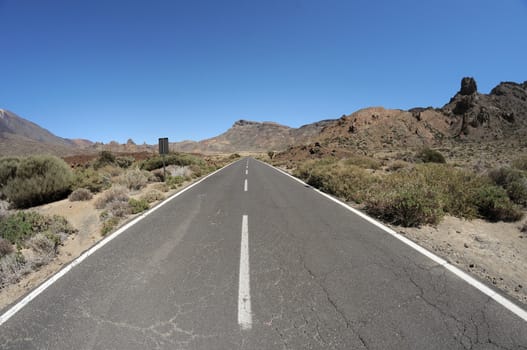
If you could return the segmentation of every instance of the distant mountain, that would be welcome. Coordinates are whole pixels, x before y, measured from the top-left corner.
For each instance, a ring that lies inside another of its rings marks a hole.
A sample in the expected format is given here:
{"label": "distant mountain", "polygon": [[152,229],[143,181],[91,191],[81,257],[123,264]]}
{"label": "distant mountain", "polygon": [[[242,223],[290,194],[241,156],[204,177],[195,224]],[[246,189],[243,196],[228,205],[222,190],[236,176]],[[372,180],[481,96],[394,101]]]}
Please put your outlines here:
{"label": "distant mountain", "polygon": [[10,111],[0,109],[0,155],[4,156],[36,154],[47,153],[61,155],[72,153],[72,149],[79,147],[75,143],[70,140],[58,137],[47,130],[30,121],[18,116]]}
{"label": "distant mountain", "polygon": [[[317,157],[375,150],[444,145],[445,143],[463,141],[483,142],[495,140],[527,140],[527,81],[522,83],[502,82],[488,94],[479,93],[474,78],[462,78],[460,90],[442,108],[414,108],[407,111],[374,107],[366,108],[334,120],[324,120],[297,128],[293,128],[272,122],[237,121],[225,132],[215,137],[200,141],[184,141],[171,144],[171,151],[202,153],[215,153],[287,151],[284,157],[299,156]],[[80,139],[72,140],[61,138],[31,122],[5,110],[0,110],[0,155],[17,155],[47,153],[66,155],[77,153],[94,153],[104,149],[114,152],[156,152],[157,145],[137,145],[130,139],[125,145],[113,141],[108,144],[96,143]]]}
{"label": "distant mountain", "polygon": [[330,121],[323,121],[303,126],[299,128],[293,128],[272,122],[259,122],[243,120],[238,120],[224,133],[218,136],[197,142],[193,141],[188,141],[178,142],[171,144],[171,149],[182,152],[208,153],[247,152],[265,152],[271,150],[284,150],[288,145],[300,143],[308,143],[317,138],[320,132]]}

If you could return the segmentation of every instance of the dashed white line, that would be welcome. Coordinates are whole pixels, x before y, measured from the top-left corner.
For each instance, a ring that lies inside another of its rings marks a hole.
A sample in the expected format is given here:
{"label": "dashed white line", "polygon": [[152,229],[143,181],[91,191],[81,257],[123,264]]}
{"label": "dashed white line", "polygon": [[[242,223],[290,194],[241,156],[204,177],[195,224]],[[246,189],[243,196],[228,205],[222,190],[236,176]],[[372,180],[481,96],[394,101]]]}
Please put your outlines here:
{"label": "dashed white line", "polygon": [[245,192],[248,191],[248,183],[247,179],[245,179],[244,184],[244,190]]}
{"label": "dashed white line", "polygon": [[240,257],[239,280],[238,309],[238,323],[243,330],[248,330],[252,328],[252,316],[250,294],[250,279],[249,256],[248,226],[248,215],[243,215],[242,221],[241,240]]}
{"label": "dashed white line", "polygon": [[245,175],[248,175],[248,169],[245,170]]}

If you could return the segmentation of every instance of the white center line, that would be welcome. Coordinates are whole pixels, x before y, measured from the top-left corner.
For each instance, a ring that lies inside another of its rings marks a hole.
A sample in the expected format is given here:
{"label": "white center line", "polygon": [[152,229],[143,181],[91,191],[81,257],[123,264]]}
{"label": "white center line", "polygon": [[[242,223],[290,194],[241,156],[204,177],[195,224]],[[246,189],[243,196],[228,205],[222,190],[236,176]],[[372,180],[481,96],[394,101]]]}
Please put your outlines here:
{"label": "white center line", "polygon": [[252,318],[250,294],[250,280],[249,257],[248,227],[248,216],[243,214],[242,222],[241,241],[240,258],[239,281],[238,310],[238,322],[242,330],[249,330],[252,326]]}
{"label": "white center line", "polygon": [[244,191],[247,191],[248,189],[248,184],[247,179],[245,179],[244,184]]}
{"label": "white center line", "polygon": [[246,168],[245,174],[248,175],[248,170]]}

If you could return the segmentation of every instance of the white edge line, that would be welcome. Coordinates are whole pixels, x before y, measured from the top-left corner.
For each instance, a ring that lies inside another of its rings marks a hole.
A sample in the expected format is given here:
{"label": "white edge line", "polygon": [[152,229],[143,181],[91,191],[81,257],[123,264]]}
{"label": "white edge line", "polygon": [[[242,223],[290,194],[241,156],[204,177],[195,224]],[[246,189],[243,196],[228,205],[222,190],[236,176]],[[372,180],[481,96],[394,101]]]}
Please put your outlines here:
{"label": "white edge line", "polygon": [[238,305],[238,323],[243,330],[248,330],[252,328],[252,313],[251,309],[250,286],[249,248],[248,225],[248,216],[243,214],[242,221],[241,239],[240,250],[239,284]]}
{"label": "white edge line", "polygon": [[163,201],[126,224],[110,235],[103,239],[83,253],[32,291],[21,300],[0,316],[0,326],[7,321],[25,306],[45,290],[62,277],[68,272],[98,250],[107,244],[128,229],[166,204],[175,198],[222,170],[236,163],[235,161],[209,174],[196,182],[191,184]]}
{"label": "white edge line", "polygon": [[476,279],[460,269],[414,242],[398,233],[371,217],[339,200],[307,184],[303,181],[280,169],[264,162],[257,160],[261,163],[266,165],[302,184],[310,187],[323,196],[338,204],[393,236],[412,248],[445,268],[498,303],[525,321],[527,321],[527,311],[522,308]]}

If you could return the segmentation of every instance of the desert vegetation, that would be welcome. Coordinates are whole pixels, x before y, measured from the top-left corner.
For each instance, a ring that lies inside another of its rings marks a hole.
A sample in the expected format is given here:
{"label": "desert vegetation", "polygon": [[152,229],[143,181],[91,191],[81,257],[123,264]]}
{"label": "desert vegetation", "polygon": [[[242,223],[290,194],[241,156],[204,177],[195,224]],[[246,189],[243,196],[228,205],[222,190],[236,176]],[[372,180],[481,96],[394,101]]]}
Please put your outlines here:
{"label": "desert vegetation", "polygon": [[37,269],[52,260],[56,255],[60,244],[65,240],[67,236],[77,232],[66,219],[60,216],[47,216],[39,214],[33,211],[19,211],[3,217],[0,221],[0,288],[7,284],[16,282],[23,276]]}
{"label": "desert vegetation", "polygon": [[24,158],[4,158],[0,159],[0,172],[1,196],[9,201],[15,208],[28,208],[37,205],[47,203],[65,198],[70,193],[73,182],[73,175],[68,165],[62,160],[53,156],[32,156]]}
{"label": "desert vegetation", "polygon": [[412,227],[427,224],[437,224],[446,215],[470,219],[481,218],[492,222],[497,221],[513,222],[522,218],[527,204],[527,172],[521,169],[525,161],[522,157],[513,162],[511,167],[497,168],[478,173],[472,170],[446,163],[444,156],[437,150],[424,149],[417,151],[410,161],[379,159],[362,155],[350,156],[344,158],[328,157],[298,162],[292,173],[314,187],[348,201],[354,201],[370,214],[390,224]]}
{"label": "desert vegetation", "polygon": [[67,164],[64,160],[51,156],[9,157],[0,158],[0,288],[18,281],[24,276],[55,259],[66,238],[76,232],[64,217],[53,215],[44,215],[38,212],[38,206],[67,198],[69,205],[73,202],[84,202],[93,207],[99,218],[99,231],[102,236],[110,233],[131,215],[138,214],[150,208],[152,204],[165,198],[165,193],[178,188],[195,178],[205,175],[239,157],[204,157],[196,155],[174,153],[166,156],[167,176],[162,173],[163,161],[159,156],[142,157],[137,160],[128,155],[117,155],[107,151],[102,151],[95,157],[86,157],[87,161]]}

